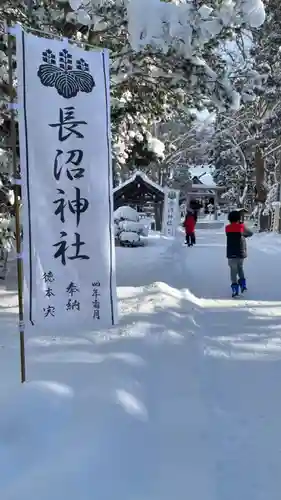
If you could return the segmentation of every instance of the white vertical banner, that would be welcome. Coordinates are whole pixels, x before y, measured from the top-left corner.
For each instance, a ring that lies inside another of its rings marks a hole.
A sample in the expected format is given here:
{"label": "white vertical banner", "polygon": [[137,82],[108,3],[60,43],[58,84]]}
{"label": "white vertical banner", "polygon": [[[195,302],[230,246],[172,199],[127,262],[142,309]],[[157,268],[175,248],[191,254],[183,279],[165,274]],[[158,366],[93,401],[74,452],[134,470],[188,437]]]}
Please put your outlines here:
{"label": "white vertical banner", "polygon": [[180,217],[179,200],[180,191],[178,190],[172,189],[165,187],[164,207],[163,212],[162,233],[166,236],[170,236],[174,237],[176,235],[176,231],[180,221]]}
{"label": "white vertical banner", "polygon": [[48,332],[88,331],[107,327],[116,323],[116,296],[113,221],[112,177],[110,139],[109,84],[109,63],[107,51],[85,51],[63,41],[41,38],[25,32],[18,27],[17,40],[18,94],[20,143],[20,156],[22,179],[23,213],[24,310],[26,331]]}

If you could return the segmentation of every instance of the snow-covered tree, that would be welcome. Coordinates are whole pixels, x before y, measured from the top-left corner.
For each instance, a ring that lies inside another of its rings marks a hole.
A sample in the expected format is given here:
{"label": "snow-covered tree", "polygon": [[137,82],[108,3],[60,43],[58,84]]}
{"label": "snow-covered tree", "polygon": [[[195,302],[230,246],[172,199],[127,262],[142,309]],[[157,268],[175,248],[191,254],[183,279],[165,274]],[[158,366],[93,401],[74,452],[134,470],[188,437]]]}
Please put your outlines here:
{"label": "snow-covered tree", "polygon": [[[274,0],[267,3],[267,16],[262,30],[253,30],[249,49],[251,56],[250,62],[253,72],[257,72],[262,83],[254,99],[244,106],[234,115],[229,115],[225,117],[220,117],[216,135],[220,145],[215,151],[217,169],[216,173],[217,179],[231,187],[231,193],[237,197],[242,188],[245,198],[249,198],[258,202],[264,202],[267,192],[270,199],[279,192],[277,185],[280,180],[281,128],[281,79],[279,26],[281,11],[280,3]],[[233,143],[237,144],[233,150]]]}
{"label": "snow-covered tree", "polygon": [[155,132],[157,136],[165,146],[164,155],[158,162],[158,168],[160,172],[158,181],[162,183],[181,190],[186,188],[186,184],[190,181],[190,173],[189,171],[190,165],[200,165],[208,163],[208,143],[214,132],[212,121],[213,121],[213,114],[208,113],[206,109],[199,113],[195,110],[191,109],[189,114],[179,116],[177,120],[171,120],[166,123],[159,123]]}
{"label": "snow-covered tree", "polygon": [[227,187],[230,191],[231,196],[243,204],[246,200],[250,202],[264,202],[267,194],[273,187],[280,178],[280,158],[281,148],[280,135],[281,131],[280,126],[281,115],[279,116],[281,110],[278,99],[272,106],[272,99],[268,100],[267,89],[267,81],[262,92],[252,103],[242,106],[236,113],[220,115],[217,118],[214,137],[211,145],[212,157],[215,167],[215,178],[218,183]]}
{"label": "snow-covered tree", "polygon": [[[135,145],[136,134],[141,134],[146,138],[146,132],[155,121],[167,120],[175,114],[179,105],[183,108],[195,107],[204,101],[211,107],[216,106],[223,108],[237,104],[239,97],[237,91],[226,77],[224,60],[217,49],[222,40],[232,39],[247,25],[250,29],[261,25],[264,20],[264,8],[261,0],[212,0],[206,4],[200,0],[192,1],[176,0],[166,2],[159,0],[42,0],[34,3],[23,0],[3,0],[0,7],[0,23],[9,16],[12,22],[18,21],[27,26],[50,33],[71,37],[79,43],[88,43],[95,46],[109,47],[111,56],[111,73],[113,150],[115,161],[115,168],[117,173],[127,161]],[[0,59],[1,65],[0,84],[5,101],[7,77],[5,70],[7,63],[7,53],[6,36],[2,34]],[[5,134],[9,127],[1,124]]]}
{"label": "snow-covered tree", "polygon": [[243,205],[252,191],[254,175],[254,153],[249,142],[251,135],[248,127],[249,123],[249,118],[247,112],[243,109],[235,113],[217,116],[217,120],[213,140],[210,145],[210,151],[212,162],[214,166],[214,180],[220,186],[224,186],[227,191],[226,196],[231,202]]}

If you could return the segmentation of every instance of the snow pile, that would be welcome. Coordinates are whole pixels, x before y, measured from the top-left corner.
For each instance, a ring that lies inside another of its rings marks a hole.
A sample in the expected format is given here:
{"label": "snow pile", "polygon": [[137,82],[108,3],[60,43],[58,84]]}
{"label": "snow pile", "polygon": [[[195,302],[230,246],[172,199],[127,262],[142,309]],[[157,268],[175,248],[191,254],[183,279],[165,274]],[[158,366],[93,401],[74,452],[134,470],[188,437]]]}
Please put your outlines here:
{"label": "snow pile", "polygon": [[117,209],[114,213],[115,237],[119,241],[122,246],[129,246],[133,247],[142,245],[143,243],[140,236],[147,236],[148,230],[146,226],[142,223],[139,220],[138,212],[132,208],[128,206],[122,206]]}
{"label": "snow pile", "polygon": [[132,232],[139,232],[140,227],[139,222],[132,221],[128,220],[121,220],[119,224],[119,227],[121,231]]}
{"label": "snow pile", "polygon": [[249,240],[249,246],[269,255],[278,255],[280,259],[281,249],[281,234],[274,232],[263,232],[257,233],[256,231],[255,237]]}
{"label": "snow pile", "polygon": [[123,231],[119,233],[119,242],[125,246],[130,246],[134,247],[135,246],[139,246],[141,243],[140,236],[137,232],[129,231]]}
{"label": "snow pile", "polygon": [[139,217],[137,211],[134,209],[128,206],[121,206],[123,207],[119,207],[114,213],[114,220],[119,221],[127,220],[137,222],[139,221]]}

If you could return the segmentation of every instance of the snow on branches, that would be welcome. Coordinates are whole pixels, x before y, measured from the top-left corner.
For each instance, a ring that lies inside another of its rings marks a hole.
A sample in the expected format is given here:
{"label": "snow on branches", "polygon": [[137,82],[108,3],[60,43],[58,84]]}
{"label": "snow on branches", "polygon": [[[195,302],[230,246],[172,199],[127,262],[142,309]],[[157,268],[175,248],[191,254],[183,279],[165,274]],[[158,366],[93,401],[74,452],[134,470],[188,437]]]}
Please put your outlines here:
{"label": "snow on branches", "polygon": [[[236,34],[247,28],[248,32],[264,23],[264,8],[261,0],[187,0],[43,0],[33,3],[26,0],[3,0],[0,7],[0,26],[8,14],[12,21],[47,32],[72,38],[80,44],[87,43],[96,47],[105,47],[110,50],[111,64],[112,130],[114,164],[115,171],[120,174],[125,166],[138,156],[140,164],[163,158],[164,149],[152,147],[153,137],[149,135],[153,124],[174,119],[179,111],[184,112],[203,104],[211,108],[226,109],[230,106],[239,107],[244,85],[255,87],[257,81],[248,79],[245,71],[236,89],[236,76],[230,79],[226,69],[227,65],[219,49],[221,41],[235,40]],[[7,92],[5,67],[7,62],[7,46],[3,29],[0,41],[0,87],[3,107]],[[8,116],[0,124],[2,150],[7,151],[5,135],[9,133]],[[7,163],[2,154],[0,169]]]}
{"label": "snow on branches", "polygon": [[[269,204],[276,200],[279,195],[279,191],[276,187],[280,181],[281,173],[281,84],[281,74],[280,51],[281,42],[280,29],[281,3],[277,0],[273,0],[267,4],[267,16],[261,30],[253,30],[250,49],[253,74],[262,75],[262,83],[255,98],[245,106],[242,106],[238,112],[234,114],[227,113],[219,118],[216,127],[216,136],[213,149],[216,168],[215,178],[229,187],[230,194],[237,198],[248,184],[246,198],[256,201],[263,199],[267,191],[267,199],[265,203]],[[257,168],[256,159],[259,150],[262,158],[261,169]],[[258,178],[264,169],[262,183]]]}

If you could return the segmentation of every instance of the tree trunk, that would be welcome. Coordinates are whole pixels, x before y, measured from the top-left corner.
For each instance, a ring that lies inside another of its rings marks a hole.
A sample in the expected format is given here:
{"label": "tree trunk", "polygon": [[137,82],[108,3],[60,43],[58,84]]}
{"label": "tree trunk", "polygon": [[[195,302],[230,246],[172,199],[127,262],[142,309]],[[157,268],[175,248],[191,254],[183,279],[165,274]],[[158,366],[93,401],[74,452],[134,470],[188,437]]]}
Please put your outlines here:
{"label": "tree trunk", "polygon": [[259,147],[257,147],[255,153],[255,158],[254,163],[255,167],[256,183],[256,201],[261,203],[265,203],[267,195],[267,192],[265,188],[265,170],[264,159],[263,159],[261,151]]}
{"label": "tree trunk", "polygon": [[113,157],[112,162],[112,176],[113,188],[117,187],[118,183],[118,176],[116,170],[116,161]]}

